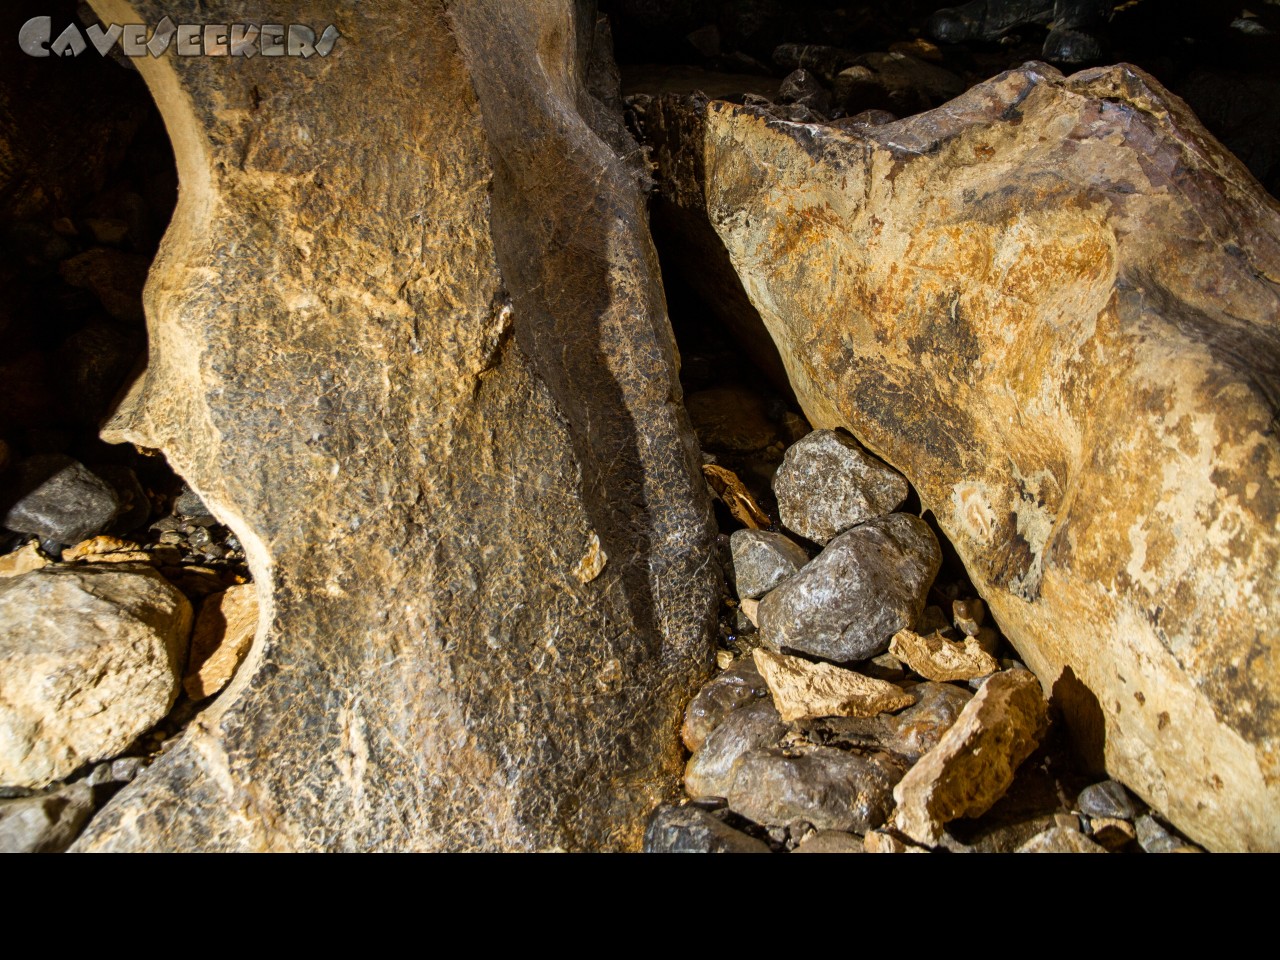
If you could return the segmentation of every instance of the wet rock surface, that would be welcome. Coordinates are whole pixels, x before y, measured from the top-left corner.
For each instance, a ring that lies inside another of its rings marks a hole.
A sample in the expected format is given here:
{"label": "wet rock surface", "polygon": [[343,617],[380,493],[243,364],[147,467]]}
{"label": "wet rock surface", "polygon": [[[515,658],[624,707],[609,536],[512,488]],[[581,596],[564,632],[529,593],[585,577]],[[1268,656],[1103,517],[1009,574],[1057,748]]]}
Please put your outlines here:
{"label": "wet rock surface", "polygon": [[732,663],[699,691],[686,709],[682,732],[683,743],[691,751],[698,751],[709,735],[733,711],[768,697],[769,689],[756,667],[753,659],[747,658]]}
{"label": "wet rock surface", "polygon": [[759,748],[771,747],[779,742],[788,729],[771,701],[758,701],[732,712],[707,738],[689,761],[684,776],[684,784],[687,794],[693,797],[710,796],[728,797],[735,781],[740,760],[749,753]]}
{"label": "wet rock surface", "polygon": [[769,853],[770,849],[765,843],[731,827],[712,814],[693,806],[661,806],[654,812],[645,830],[644,849],[646,853]]}

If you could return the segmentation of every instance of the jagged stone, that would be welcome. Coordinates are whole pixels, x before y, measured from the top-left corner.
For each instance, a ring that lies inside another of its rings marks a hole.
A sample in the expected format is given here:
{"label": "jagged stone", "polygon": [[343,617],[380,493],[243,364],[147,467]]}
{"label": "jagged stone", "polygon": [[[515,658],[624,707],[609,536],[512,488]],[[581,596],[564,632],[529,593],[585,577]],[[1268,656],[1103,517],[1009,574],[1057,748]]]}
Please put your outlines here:
{"label": "jagged stone", "polygon": [[[978,85],[937,111],[858,132],[790,125],[727,103],[658,99],[646,120],[666,205],[689,233],[702,286],[739,305],[745,290],[775,342],[807,417],[816,428],[843,428],[906,475],[955,548],[998,625],[1048,688],[1060,687],[1074,728],[1105,728],[1105,768],[1195,839],[1219,850],[1280,850],[1280,659],[1274,655],[1280,611],[1280,440],[1272,428],[1280,366],[1280,209],[1178,100],[1138,69],[1122,64],[1065,77],[1046,65],[1030,64]],[[742,280],[736,302],[724,273],[727,264]]]}
{"label": "jagged stone", "polygon": [[822,742],[862,748],[873,747],[894,753],[913,763],[936,746],[972,698],[972,694],[951,684],[924,682],[910,687],[909,693],[916,698],[916,703],[899,712],[867,718],[825,718],[814,727]]}
{"label": "jagged stone", "polygon": [[6,509],[0,521],[8,529],[61,543],[77,543],[101,532],[108,527],[119,513],[119,499],[112,487],[77,461],[62,454],[42,454],[29,457],[20,463],[6,483],[5,500]]}
{"label": "jagged stone", "polygon": [[222,690],[231,679],[249,651],[259,623],[259,607],[256,587],[252,584],[243,584],[209,596],[203,601],[193,630],[189,657],[183,684],[186,693],[193,700],[202,700]]}
{"label": "jagged stone", "polygon": [[1010,670],[994,675],[982,687],[933,749],[919,759],[893,791],[897,806],[893,825],[907,836],[929,847],[940,842],[942,826],[959,817],[976,817],[987,811],[1008,789],[1018,766],[1037,747],[1047,727],[1046,707],[1038,679],[1027,670]]}
{"label": "jagged stone", "polygon": [[1055,826],[1039,834],[1018,848],[1015,853],[1107,853],[1104,848],[1078,831]]}
{"label": "jagged stone", "polygon": [[745,599],[758,599],[798,572],[809,560],[808,552],[781,533],[758,530],[739,530],[732,533],[731,544],[735,579],[739,598]]}
{"label": "jagged stone", "polygon": [[33,853],[59,853],[65,851],[77,837],[83,825],[93,813],[95,807],[92,789],[88,783],[82,781],[49,793],[12,800],[0,800],[0,854]]}
{"label": "jagged stone", "polygon": [[904,662],[914,671],[930,680],[942,682],[968,680],[989,675],[1000,669],[998,661],[984,650],[974,637],[966,637],[963,643],[951,642],[938,633],[923,636],[907,628],[895,634],[890,643],[890,652]]}
{"label": "jagged stone", "polygon": [[[171,130],[182,183],[179,205],[148,284],[149,366],[104,432],[108,438],[160,450],[245,547],[262,601],[263,629],[234,688],[92,820],[75,850],[430,850],[639,849],[647,816],[675,785],[682,765],[679,713],[709,671],[720,575],[710,560],[715,530],[694,436],[682,408],[676,357],[641,188],[647,174],[617,112],[616,76],[584,5],[337,0],[324,6],[284,0],[271,7],[274,22],[336,26],[342,36],[328,58],[145,57],[136,61]],[[215,10],[192,0],[93,0],[99,14],[119,23],[216,22]],[[608,563],[586,583],[574,573],[596,538]]]}
{"label": "jagged stone", "polygon": [[916,697],[893,684],[823,663],[817,663],[757,648],[753,654],[756,666],[770,689],[775,706],[784,722],[830,717],[870,717],[912,706]]}

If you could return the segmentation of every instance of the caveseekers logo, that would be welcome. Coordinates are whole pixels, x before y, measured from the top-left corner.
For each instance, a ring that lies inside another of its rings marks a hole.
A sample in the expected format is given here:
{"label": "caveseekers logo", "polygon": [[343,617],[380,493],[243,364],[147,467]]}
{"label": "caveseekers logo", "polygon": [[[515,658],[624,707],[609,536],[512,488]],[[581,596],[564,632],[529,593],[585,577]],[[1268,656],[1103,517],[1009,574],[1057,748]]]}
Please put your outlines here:
{"label": "caveseekers logo", "polygon": [[167,16],[151,31],[146,24],[93,25],[83,30],[72,23],[55,36],[51,17],[41,16],[27,21],[19,33],[19,44],[23,52],[32,57],[75,57],[92,47],[105,58],[117,44],[124,56],[139,58],[149,56],[158,58],[172,48],[177,56],[286,57],[328,57],[341,36],[336,27],[330,24],[319,35],[306,25],[256,24],[176,24]]}

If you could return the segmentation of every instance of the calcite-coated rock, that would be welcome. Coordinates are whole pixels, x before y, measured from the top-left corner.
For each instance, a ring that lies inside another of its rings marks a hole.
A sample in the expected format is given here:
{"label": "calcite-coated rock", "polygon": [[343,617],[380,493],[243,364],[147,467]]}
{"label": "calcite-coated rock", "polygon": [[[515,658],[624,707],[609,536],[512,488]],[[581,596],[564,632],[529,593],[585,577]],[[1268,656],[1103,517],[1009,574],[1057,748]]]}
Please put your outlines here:
{"label": "calcite-coated rock", "polygon": [[1027,670],[1009,670],[989,678],[937,744],[914,765],[893,791],[898,805],[893,826],[916,841],[929,846],[938,844],[944,824],[960,817],[974,817],[986,812],[1008,789],[1018,766],[1036,749],[1047,727],[1046,707],[1038,679]]}
{"label": "calcite-coated rock", "polygon": [[193,630],[188,661],[183,681],[184,690],[192,700],[202,700],[222,690],[231,679],[249,651],[259,623],[259,606],[256,588],[252,583],[230,587],[225,591],[209,596],[202,602]]}
{"label": "calcite-coated rock", "polygon": [[770,853],[765,843],[731,827],[713,815],[692,805],[680,806],[664,805],[655,810],[646,827],[643,850],[647,853]]}
{"label": "calcite-coated rock", "polygon": [[1001,629],[1046,685],[1090,692],[1071,698],[1071,723],[1105,727],[1105,768],[1195,839],[1220,850],[1280,850],[1280,579],[1280,440],[1273,428],[1280,360],[1280,208],[1177,98],[1140,70],[1123,64],[1064,76],[1043,64],[1030,64],[978,85],[939,110],[858,132],[788,124],[728,103],[658,100],[646,120],[665,196],[691,234],[699,216],[712,237],[696,241],[704,273],[729,262],[775,343],[808,419],[816,428],[844,428],[907,476],[955,548]]}
{"label": "calcite-coated rock", "polygon": [[1018,848],[1015,853],[1107,853],[1104,848],[1078,831],[1055,826],[1039,834]]}
{"label": "calcite-coated rock", "polygon": [[837,661],[863,660],[885,652],[894,633],[915,623],[924,609],[927,593],[940,567],[941,555],[935,535],[922,520],[904,513],[869,520],[835,538],[814,561],[759,601],[758,620],[762,639],[774,649],[790,649]]}
{"label": "calcite-coated rock", "polygon": [[736,766],[733,784],[728,794],[730,810],[764,826],[785,826],[797,820],[805,820],[820,830],[836,830],[862,834],[884,823],[893,807],[892,789],[904,772],[898,761],[883,753],[863,754],[822,747],[808,747],[800,754],[773,749],[757,750],[743,756]]}
{"label": "calcite-coated rock", "polygon": [[687,763],[684,779],[685,790],[691,796],[728,796],[734,782],[736,766],[742,757],[751,751],[776,745],[788,730],[772,702],[764,699],[733,711],[707,738]]}
{"label": "calcite-coated rock", "polygon": [[150,567],[48,567],[0,582],[0,784],[39,787],[73,773],[80,765],[116,755],[167,714],[177,695],[192,622],[192,609],[187,599]]}
{"label": "calcite-coated rock", "polygon": [[[679,386],[676,352],[645,212],[638,155],[621,122],[615,72],[584,4],[549,3],[279,0],[271,22],[334,26],[342,35],[327,58],[146,57],[135,62],[165,117],[180,168],[180,202],[146,287],[150,366],[104,431],[110,439],[161,449],[198,496],[245,546],[262,602],[262,630],[231,691],[93,819],[76,850],[638,850],[648,815],[679,781],[679,714],[711,667],[714,612],[719,599],[712,516]],[[243,4],[227,1],[93,0],[99,16],[116,23],[243,23]],[[597,540],[608,563],[586,582],[574,572]]]}
{"label": "calcite-coated rock", "polygon": [[757,668],[768,685],[775,706],[784,722],[830,717],[870,717],[908,707],[915,702],[915,697],[894,684],[830,665],[758,649],[753,654]]}
{"label": "calcite-coated rock", "polygon": [[95,809],[93,791],[88,783],[81,781],[49,793],[18,799],[0,801],[0,854],[35,853],[61,853],[72,844]]}
{"label": "calcite-coated rock", "polygon": [[902,475],[868,453],[851,437],[831,430],[817,430],[791,446],[773,480],[781,521],[789,530],[824,545],[838,534],[865,520],[890,513],[906,499],[909,487]]}
{"label": "calcite-coated rock", "polygon": [[710,734],[732,711],[769,696],[769,689],[756,667],[753,659],[748,658],[733,663],[705,685],[691,701],[686,709],[681,732],[683,742],[690,751],[697,752]]}
{"label": "calcite-coated rock", "polygon": [[908,629],[897,632],[891,640],[889,650],[918,674],[932,680],[941,682],[966,680],[989,675],[999,669],[999,661],[983,650],[976,638],[966,637],[963,643],[949,641],[938,632],[923,636]]}
{"label": "calcite-coated rock", "polygon": [[783,534],[761,530],[738,530],[731,535],[731,544],[735,579],[738,596],[743,599],[758,599],[800,570],[809,560],[808,552]]}
{"label": "calcite-coated rock", "polygon": [[60,543],[77,543],[104,531],[116,517],[120,504],[114,489],[77,461],[60,454],[42,454],[26,458],[6,481],[7,508],[0,520],[0,525],[16,532],[29,534]]}

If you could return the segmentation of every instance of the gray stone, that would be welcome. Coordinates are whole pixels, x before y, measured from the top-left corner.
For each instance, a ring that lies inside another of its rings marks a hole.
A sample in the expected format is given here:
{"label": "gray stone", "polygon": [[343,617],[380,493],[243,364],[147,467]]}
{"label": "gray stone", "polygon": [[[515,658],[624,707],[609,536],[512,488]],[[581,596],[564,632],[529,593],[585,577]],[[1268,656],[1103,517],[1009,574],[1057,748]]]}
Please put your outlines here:
{"label": "gray stone", "polygon": [[819,721],[809,728],[821,741],[847,747],[876,748],[896,754],[913,763],[935,746],[954,723],[972,697],[967,691],[948,683],[923,682],[907,688],[917,699],[913,705],[895,714],[884,714],[869,718],[830,718]]}
{"label": "gray stone", "polygon": [[768,531],[743,529],[734,532],[731,538],[731,545],[738,596],[744,599],[758,599],[795,574],[809,562],[808,552],[783,534]]}
{"label": "gray stone", "polygon": [[117,494],[111,486],[72,458],[58,454],[42,454],[26,458],[18,467],[10,483],[10,496],[15,498],[3,517],[3,526],[16,532],[29,534],[61,543],[76,543],[104,532],[116,517],[120,506]]}
{"label": "gray stone", "polygon": [[644,834],[644,853],[767,853],[771,852],[765,843],[731,827],[710,813],[691,805],[679,806],[663,805],[656,810],[650,819]]}
{"label": "gray stone", "polygon": [[774,478],[773,485],[783,526],[802,536],[821,544],[865,520],[889,514],[905,500],[908,494],[908,483],[901,474],[868,453],[850,436],[831,430],[817,430],[790,447]]}
{"label": "gray stone", "polygon": [[885,822],[893,808],[892,789],[905,772],[905,764],[887,754],[850,752],[827,747],[807,746],[801,750],[759,749],[746,754],[738,761],[728,796],[730,810],[764,826],[784,826],[796,820],[804,819],[820,830],[836,830],[863,834]]}
{"label": "gray stone", "polygon": [[111,526],[113,530],[121,534],[130,534],[145,525],[150,518],[152,506],[145,490],[132,469],[118,465],[109,464],[100,466],[95,466],[93,472],[102,479],[110,484],[116,493],[119,504],[119,510]]}
{"label": "gray stone", "polygon": [[1183,847],[1186,842],[1172,834],[1167,826],[1151,814],[1145,814],[1137,818],[1135,825],[1138,843],[1146,853],[1170,853]]}
{"label": "gray stone", "polygon": [[177,695],[192,622],[192,606],[182,594],[149,566],[114,565],[52,566],[0,581],[0,740],[0,784],[40,787],[69,775],[82,765],[119,754],[137,737],[167,714]]}
{"label": "gray stone", "polygon": [[174,512],[180,516],[196,518],[212,518],[213,514],[194,490],[188,485],[184,485],[180,493],[174,501]]}
{"label": "gray stone", "polygon": [[814,561],[759,601],[758,621],[763,641],[775,649],[791,649],[838,662],[868,659],[886,651],[893,634],[911,625],[922,614],[927,594],[941,564],[940,548],[931,529],[920,519],[903,513],[872,519],[836,537]]}
{"label": "gray stone", "polygon": [[1126,820],[1132,820],[1137,816],[1138,810],[1125,787],[1115,780],[1107,780],[1092,785],[1082,790],[1077,799],[1077,806],[1080,812],[1090,817],[1111,818]]}
{"label": "gray stone", "polygon": [[753,660],[749,657],[734,663],[702,687],[686,709],[681,733],[683,742],[692,753],[698,751],[711,733],[734,710],[768,697],[769,688],[757,669]]}
{"label": "gray stone", "polygon": [[735,777],[735,767],[744,755],[754,750],[774,746],[788,731],[771,701],[759,701],[734,711],[709,735],[704,743],[687,764],[684,779],[685,791],[691,796],[729,796]]}
{"label": "gray stone", "polygon": [[22,799],[0,801],[0,854],[35,853],[59,853],[65,851],[75,840],[94,811],[93,791],[89,784],[82,781],[53,792]]}

